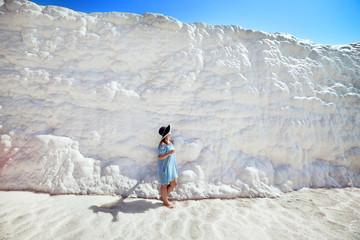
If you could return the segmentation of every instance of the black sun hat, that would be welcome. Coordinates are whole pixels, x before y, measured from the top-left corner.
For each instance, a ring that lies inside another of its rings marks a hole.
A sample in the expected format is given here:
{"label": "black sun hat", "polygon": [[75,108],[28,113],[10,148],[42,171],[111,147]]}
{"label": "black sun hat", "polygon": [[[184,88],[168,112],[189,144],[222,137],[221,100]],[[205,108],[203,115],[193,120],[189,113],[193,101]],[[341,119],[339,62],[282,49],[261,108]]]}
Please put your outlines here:
{"label": "black sun hat", "polygon": [[159,129],[159,133],[162,137],[161,141],[162,140],[169,134],[170,134],[170,125],[166,126],[168,127],[164,127],[164,126]]}

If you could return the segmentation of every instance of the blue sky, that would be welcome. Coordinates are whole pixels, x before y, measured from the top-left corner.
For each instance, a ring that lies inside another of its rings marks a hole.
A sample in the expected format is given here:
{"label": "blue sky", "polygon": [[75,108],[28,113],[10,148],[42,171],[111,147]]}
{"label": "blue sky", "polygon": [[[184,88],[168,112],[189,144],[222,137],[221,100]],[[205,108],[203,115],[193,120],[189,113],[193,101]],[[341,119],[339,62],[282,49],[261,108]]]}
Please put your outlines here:
{"label": "blue sky", "polygon": [[238,25],[246,29],[259,30],[267,32],[281,32],[291,34],[299,38],[308,39],[314,42],[322,44],[346,44],[360,42],[360,0],[244,0],[142,0],[34,0],[34,2],[40,5],[54,5],[66,7],[74,10],[88,13],[93,12],[109,12],[113,11],[122,12],[128,12],[140,14],[148,12],[160,13],[164,15],[173,17],[183,22],[202,22],[221,25]]}

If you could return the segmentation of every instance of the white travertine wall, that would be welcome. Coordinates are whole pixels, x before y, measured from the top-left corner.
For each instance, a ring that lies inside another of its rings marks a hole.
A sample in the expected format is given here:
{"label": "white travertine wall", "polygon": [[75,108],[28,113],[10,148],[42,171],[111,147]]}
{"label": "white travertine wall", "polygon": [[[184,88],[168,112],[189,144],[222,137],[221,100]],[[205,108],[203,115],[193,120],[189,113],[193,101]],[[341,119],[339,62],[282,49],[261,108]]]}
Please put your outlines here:
{"label": "white travertine wall", "polygon": [[157,147],[160,137],[157,132],[162,125],[172,124],[179,172],[179,184],[172,196],[178,199],[220,197],[272,196],[304,187],[333,187],[360,186],[360,44],[336,46],[320,45],[285,34],[272,34],[244,29],[237,26],[217,26],[200,23],[187,24],[163,15],[148,13],[141,15],[114,12],[86,14],[55,6],[40,6],[25,0],[10,0],[0,4],[0,179],[0,189],[22,189],[56,193],[107,194],[123,194],[140,181],[132,196],[145,197],[159,196],[157,177]]}

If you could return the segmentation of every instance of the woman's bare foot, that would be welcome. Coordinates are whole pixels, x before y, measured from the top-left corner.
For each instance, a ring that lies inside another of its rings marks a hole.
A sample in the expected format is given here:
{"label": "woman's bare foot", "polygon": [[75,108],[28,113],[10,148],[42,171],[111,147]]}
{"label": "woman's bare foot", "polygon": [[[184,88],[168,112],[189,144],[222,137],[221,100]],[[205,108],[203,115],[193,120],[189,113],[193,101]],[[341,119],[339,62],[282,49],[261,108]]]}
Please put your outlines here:
{"label": "woman's bare foot", "polygon": [[174,206],[170,204],[171,203],[167,200],[168,201],[164,201],[162,196],[161,195],[159,200],[163,201],[163,205],[169,208],[174,208]]}
{"label": "woman's bare foot", "polygon": [[168,202],[166,204],[165,202],[163,203],[164,205],[165,206],[171,209],[175,207]]}

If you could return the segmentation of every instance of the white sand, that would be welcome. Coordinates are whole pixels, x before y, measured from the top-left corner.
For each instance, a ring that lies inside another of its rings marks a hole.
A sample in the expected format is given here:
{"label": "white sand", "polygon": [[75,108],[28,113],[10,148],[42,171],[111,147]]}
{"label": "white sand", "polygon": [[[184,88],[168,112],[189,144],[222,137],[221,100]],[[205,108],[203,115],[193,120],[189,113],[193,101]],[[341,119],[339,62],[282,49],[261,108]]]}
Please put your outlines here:
{"label": "white sand", "polygon": [[[120,201],[116,196],[82,196],[70,195],[50,196],[46,194],[37,194],[29,192],[0,192],[0,239],[7,239],[360,239],[360,188],[348,188],[346,189],[306,189],[285,194],[278,198],[272,199],[268,198],[221,200],[220,199],[191,201],[174,201],[175,209],[169,209],[161,205],[161,201],[144,199],[127,199]],[[99,207],[112,205],[112,208]]]}

